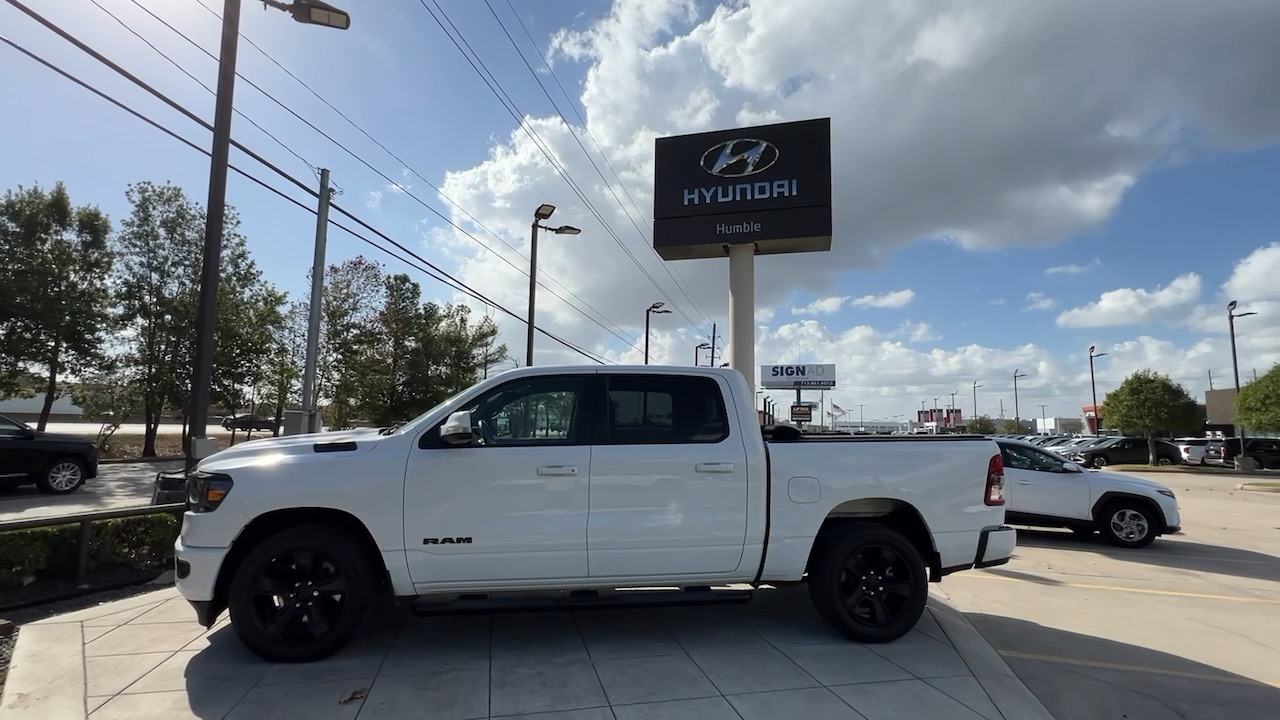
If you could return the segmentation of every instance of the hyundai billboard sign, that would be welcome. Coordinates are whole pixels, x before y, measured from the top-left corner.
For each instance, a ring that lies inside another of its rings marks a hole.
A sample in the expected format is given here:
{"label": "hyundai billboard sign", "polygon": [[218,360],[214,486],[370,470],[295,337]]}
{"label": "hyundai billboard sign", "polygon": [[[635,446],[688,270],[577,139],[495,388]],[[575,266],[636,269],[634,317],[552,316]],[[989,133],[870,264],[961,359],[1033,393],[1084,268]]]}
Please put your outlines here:
{"label": "hyundai billboard sign", "polygon": [[834,364],[825,364],[811,365],[798,364],[794,365],[760,365],[760,383],[764,389],[799,389],[812,388],[816,389],[833,388],[836,384],[836,369]]}
{"label": "hyundai billboard sign", "polygon": [[753,243],[758,254],[822,251],[830,250],[832,230],[830,118],[809,120],[661,138],[655,142],[654,248],[665,260],[724,257],[724,244]]}

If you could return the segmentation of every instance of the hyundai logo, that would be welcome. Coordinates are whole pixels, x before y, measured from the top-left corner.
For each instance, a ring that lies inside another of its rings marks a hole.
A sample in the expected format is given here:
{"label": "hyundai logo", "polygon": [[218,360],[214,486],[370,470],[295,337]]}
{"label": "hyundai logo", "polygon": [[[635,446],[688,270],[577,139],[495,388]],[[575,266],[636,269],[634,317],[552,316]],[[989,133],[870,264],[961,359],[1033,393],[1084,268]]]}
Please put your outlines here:
{"label": "hyundai logo", "polygon": [[747,138],[740,138],[719,143],[705,152],[701,160],[701,166],[706,172],[719,177],[732,178],[748,176],[767,170],[778,160],[779,152],[774,145],[764,140]]}

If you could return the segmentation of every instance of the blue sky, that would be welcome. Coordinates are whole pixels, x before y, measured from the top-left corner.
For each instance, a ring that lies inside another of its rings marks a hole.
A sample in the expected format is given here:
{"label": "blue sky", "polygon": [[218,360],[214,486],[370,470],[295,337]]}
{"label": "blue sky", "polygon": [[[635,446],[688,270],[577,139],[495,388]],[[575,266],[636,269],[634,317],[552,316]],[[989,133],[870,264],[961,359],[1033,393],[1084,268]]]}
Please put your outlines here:
{"label": "blue sky", "polygon": [[[554,45],[554,75],[588,119],[588,136],[546,72],[539,75],[591,154],[598,141],[634,203],[614,200],[483,2],[442,0],[438,3],[609,223],[600,227],[417,0],[345,0],[354,22],[346,33],[306,26],[246,1],[241,31],[406,162],[395,161],[245,42],[240,47],[240,72],[481,240],[462,237],[421,205],[245,83],[237,85],[236,107],[286,143],[305,163],[237,116],[234,137],[300,178],[312,179],[308,165],[330,167],[343,205],[515,311],[523,312],[529,211],[540,202],[556,203],[562,220],[585,228],[580,238],[553,238],[541,249],[543,282],[565,299],[540,294],[540,324],[611,360],[637,361],[644,305],[662,298],[679,311],[654,323],[654,359],[683,364],[714,321],[727,338],[725,267],[719,260],[662,264],[647,246],[652,137],[773,119],[832,116],[836,150],[836,235],[832,254],[759,259],[757,362],[835,362],[842,382],[834,396],[845,408],[866,404],[868,419],[908,412],[930,397],[981,382],[983,412],[1003,398],[1012,416],[1011,370],[1023,369],[1022,414],[1076,415],[1088,396],[1087,346],[1100,345],[1099,392],[1142,366],[1168,372],[1198,394],[1209,371],[1226,380],[1224,284],[1244,302],[1280,312],[1280,296],[1262,280],[1280,263],[1268,247],[1279,240],[1280,116],[1264,73],[1278,19],[1273,3],[1238,1],[1236,14],[1182,6],[1161,14],[1161,31],[1133,40],[1156,6],[1027,9],[945,3],[892,17],[878,6],[802,0],[782,6],[756,2],[490,0],[530,63],[542,70],[512,7],[542,52]],[[1,45],[0,69],[23,112],[0,114],[2,186],[65,181],[76,202],[96,203],[117,220],[127,213],[123,192],[128,182],[173,180],[204,203],[208,160]],[[227,198],[242,214],[251,249],[269,280],[300,296],[309,262],[314,218],[232,174]],[[202,116],[212,117],[213,97],[92,4],[33,3],[53,20]],[[217,0],[97,0],[210,87],[216,64],[138,8],[143,5],[216,54]],[[207,134],[7,5],[0,5],[0,32],[203,145]],[[1280,358],[1280,314],[1242,320],[1241,366],[1264,371]],[[429,297],[454,300],[452,292],[336,229],[329,233],[330,261],[365,253],[421,279]],[[414,173],[421,174],[520,253],[476,229]],[[1111,32],[1071,36],[1074,18],[1103,14]],[[523,358],[523,327],[498,317],[512,356]],[[583,361],[539,339],[539,363]],[[828,313],[792,312],[817,301],[840,308]],[[898,302],[855,301],[898,292]],[[1084,272],[1046,274],[1072,264]],[[1061,53],[1036,50],[1061,41]]]}

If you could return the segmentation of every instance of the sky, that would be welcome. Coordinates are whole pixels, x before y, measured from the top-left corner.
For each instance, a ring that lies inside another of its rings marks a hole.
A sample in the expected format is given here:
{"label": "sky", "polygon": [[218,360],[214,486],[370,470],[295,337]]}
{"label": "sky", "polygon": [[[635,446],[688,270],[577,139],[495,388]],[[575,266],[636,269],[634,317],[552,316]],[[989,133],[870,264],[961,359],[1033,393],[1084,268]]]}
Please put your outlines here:
{"label": "sky", "polygon": [[[1280,98],[1273,85],[1280,68],[1280,4],[1270,0],[1149,0],[1040,3],[846,0],[341,0],[353,19],[349,31],[306,26],[252,1],[244,3],[235,97],[234,138],[303,182],[317,184],[315,167],[328,167],[340,192],[333,201],[520,317],[527,303],[529,221],[539,203],[557,205],[554,221],[583,228],[580,236],[545,235],[539,244],[538,325],[609,363],[642,361],[645,307],[660,300],[675,312],[653,317],[651,361],[685,365],[716,324],[718,347],[730,341],[725,260],[662,261],[651,248],[654,138],[777,121],[832,118],[834,236],[830,252],[760,257],[756,263],[757,363],[834,363],[839,386],[825,398],[871,422],[952,400],[970,415],[976,382],[978,413],[1014,417],[1014,371],[1019,371],[1018,414],[1076,417],[1090,400],[1089,346],[1106,355],[1095,361],[1098,398],[1143,367],[1168,374],[1196,396],[1232,383],[1226,303],[1259,313],[1236,321],[1242,381],[1280,361]],[[172,181],[205,202],[209,159],[0,43],[0,73],[14,112],[0,113],[0,187],[65,182],[75,202],[98,205],[117,223],[129,213],[123,192],[131,181]],[[205,119],[211,118],[218,51],[220,0],[25,1],[49,19]],[[305,296],[315,216],[233,173],[227,190],[264,277],[299,298]],[[0,34],[206,148],[210,134],[10,6],[0,2]],[[420,281],[428,299],[465,302],[496,320],[512,357],[524,362],[524,325],[339,229],[330,228],[327,251],[331,263],[363,254]],[[231,162],[307,205],[315,200],[235,149]],[[536,339],[536,364],[593,362],[545,336]]]}

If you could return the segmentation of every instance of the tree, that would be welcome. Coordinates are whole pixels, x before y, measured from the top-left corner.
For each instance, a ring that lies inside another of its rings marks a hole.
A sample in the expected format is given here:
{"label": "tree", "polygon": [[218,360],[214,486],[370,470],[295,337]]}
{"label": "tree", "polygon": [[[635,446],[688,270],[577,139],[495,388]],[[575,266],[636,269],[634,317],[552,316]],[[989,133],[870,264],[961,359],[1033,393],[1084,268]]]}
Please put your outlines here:
{"label": "tree", "polygon": [[999,424],[1001,433],[1008,434],[1027,434],[1034,431],[1031,424],[1026,420],[1020,422],[1014,419],[1001,419]]}
{"label": "tree", "polygon": [[367,377],[375,362],[373,349],[378,335],[377,316],[384,303],[385,275],[381,265],[362,256],[358,256],[340,264],[330,265],[324,279],[321,314],[322,318],[318,359],[316,397],[326,399],[325,418],[330,428],[348,427],[356,418]]}
{"label": "tree", "polygon": [[1276,364],[1264,375],[1248,383],[1242,387],[1236,401],[1236,422],[1249,430],[1264,432],[1280,432],[1280,364]]}
{"label": "tree", "polygon": [[96,441],[101,450],[109,450],[111,437],[124,422],[137,411],[143,401],[139,386],[132,383],[114,367],[108,366],[102,369],[87,373],[83,379],[70,387],[71,400],[81,409],[83,417],[99,421],[100,425]]}
{"label": "tree", "polygon": [[970,419],[966,432],[970,433],[988,435],[997,433],[995,422],[986,414]]}
{"label": "tree", "polygon": [[6,292],[0,300],[8,309],[0,322],[0,350],[6,358],[1,372],[10,393],[20,390],[14,386],[14,374],[29,368],[39,371],[45,398],[36,428],[44,430],[54,401],[64,392],[58,380],[68,374],[76,376],[101,365],[106,357],[105,342],[113,324],[109,279],[113,260],[108,243],[110,223],[97,207],[73,206],[64,185],[59,181],[50,192],[37,187],[7,191],[0,203],[0,253],[7,267],[0,281]]}
{"label": "tree", "polygon": [[1059,431],[1069,434],[1079,434],[1083,432],[1084,428],[1084,421],[1078,418],[1065,418],[1059,420]]}
{"label": "tree", "polygon": [[282,423],[285,409],[289,407],[300,406],[301,380],[304,370],[309,305],[303,301],[295,301],[289,305],[283,316],[283,321],[273,333],[270,356],[267,362],[265,376],[266,390],[263,398],[273,406],[276,432]]}
{"label": "tree", "polygon": [[1103,401],[1102,415],[1108,426],[1117,428],[1127,434],[1140,435],[1148,439],[1150,465],[1157,464],[1156,438],[1163,434],[1189,434],[1204,426],[1199,407],[1182,386],[1172,381],[1168,376],[1145,369],[1129,376],[1114,390],[1108,393]]}

